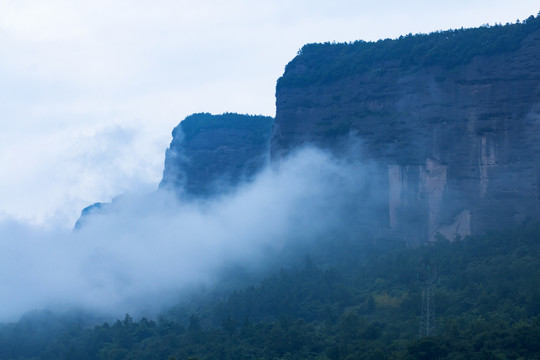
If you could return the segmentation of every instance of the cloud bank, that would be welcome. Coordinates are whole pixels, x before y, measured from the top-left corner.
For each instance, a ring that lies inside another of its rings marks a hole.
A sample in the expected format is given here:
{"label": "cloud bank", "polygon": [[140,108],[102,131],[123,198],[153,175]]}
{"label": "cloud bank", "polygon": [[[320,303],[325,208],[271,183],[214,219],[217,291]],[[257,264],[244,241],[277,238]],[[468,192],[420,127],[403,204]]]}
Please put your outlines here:
{"label": "cloud bank", "polygon": [[101,212],[88,216],[82,229],[72,232],[61,230],[40,230],[11,222],[5,222],[0,225],[0,245],[3,250],[0,254],[0,295],[3,305],[0,309],[0,321],[13,320],[26,311],[47,307],[75,307],[100,313],[119,316],[126,312],[135,314],[157,309],[179,299],[181,291],[198,284],[212,284],[223,267],[235,265],[253,269],[272,260],[290,246],[302,247],[319,238],[337,233],[349,219],[351,205],[360,204],[368,208],[375,180],[370,166],[336,159],[316,149],[306,149],[264,171],[253,181],[226,195],[207,200],[191,201],[179,201],[175,195],[161,191],[145,195],[124,196]]}

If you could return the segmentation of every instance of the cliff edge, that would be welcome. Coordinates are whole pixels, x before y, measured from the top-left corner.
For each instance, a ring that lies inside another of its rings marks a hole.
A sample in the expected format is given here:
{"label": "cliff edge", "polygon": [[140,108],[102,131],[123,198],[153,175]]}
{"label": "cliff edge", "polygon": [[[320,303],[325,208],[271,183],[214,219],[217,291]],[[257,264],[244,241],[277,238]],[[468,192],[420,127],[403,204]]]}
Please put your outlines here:
{"label": "cliff edge", "polygon": [[265,116],[244,115],[229,113],[218,115],[213,115],[206,113],[189,115],[172,132],[173,139],[166,153],[163,177],[159,187],[166,188],[192,196],[214,195],[233,187],[242,181],[249,180],[268,162],[271,131],[273,123],[273,118]]}
{"label": "cliff edge", "polygon": [[308,44],[287,66],[283,77],[278,80],[276,95],[276,116],[271,145],[272,158],[280,158],[295,148],[307,143],[335,151],[351,137],[359,138],[370,157],[376,159],[387,175],[382,179],[387,193],[388,228],[404,235],[410,241],[435,240],[439,235],[451,239],[540,217],[540,17],[532,17],[521,23],[407,36],[394,40],[383,40],[374,43],[358,42],[347,44]]}

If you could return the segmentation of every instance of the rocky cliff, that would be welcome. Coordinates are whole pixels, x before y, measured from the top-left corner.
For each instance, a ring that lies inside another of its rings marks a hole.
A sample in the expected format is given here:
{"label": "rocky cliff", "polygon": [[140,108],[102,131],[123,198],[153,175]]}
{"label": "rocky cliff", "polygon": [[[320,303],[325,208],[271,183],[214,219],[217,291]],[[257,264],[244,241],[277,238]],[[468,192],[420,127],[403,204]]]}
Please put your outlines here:
{"label": "rocky cliff", "polygon": [[267,163],[269,152],[269,147],[273,118],[264,116],[253,116],[228,113],[229,114],[215,115],[205,113],[190,115],[179,124],[172,132],[173,139],[166,153],[163,177],[159,188],[168,188],[190,195],[212,195],[226,190],[236,185],[243,180],[248,180]]}
{"label": "rocky cliff", "polygon": [[313,44],[305,46],[288,66],[277,86],[276,97],[277,110],[271,146],[272,158],[279,158],[302,144],[310,143],[335,151],[352,136],[360,138],[367,154],[377,160],[387,175],[382,179],[387,195],[388,228],[398,230],[412,241],[434,240],[439,234],[451,239],[540,217],[540,16],[517,24],[433,33],[371,43],[358,42],[351,44]]}
{"label": "rocky cliff", "polygon": [[[159,189],[165,189],[183,197],[203,197],[222,194],[244,181],[248,181],[268,163],[269,156],[271,131],[273,124],[273,118],[265,116],[257,116],[228,113],[220,115],[212,115],[208,113],[200,113],[188,116],[175,127],[172,133],[173,138],[170,145],[165,154],[165,165],[162,179],[159,185]],[[74,226],[74,230],[82,229],[93,215],[104,214],[121,196],[116,198],[110,203],[96,203],[83,209],[79,218]]]}

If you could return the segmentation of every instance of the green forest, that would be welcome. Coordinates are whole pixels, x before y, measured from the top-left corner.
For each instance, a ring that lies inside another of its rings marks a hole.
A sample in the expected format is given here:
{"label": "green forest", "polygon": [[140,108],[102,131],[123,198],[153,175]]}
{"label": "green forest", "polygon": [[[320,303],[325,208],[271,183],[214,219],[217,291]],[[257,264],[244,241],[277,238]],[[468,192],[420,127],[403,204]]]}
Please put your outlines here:
{"label": "green forest", "polygon": [[488,25],[477,28],[473,28],[439,31],[427,34],[410,34],[394,39],[385,39],[374,42],[358,41],[350,43],[314,43],[305,45],[299,50],[298,55],[286,66],[285,75],[278,80],[277,87],[300,87],[310,85],[328,83],[356,74],[368,72],[383,73],[388,64],[397,66],[403,71],[413,68],[422,67],[439,66],[446,70],[470,62],[475,56],[500,54],[518,49],[525,38],[532,33],[540,28],[540,13],[537,17],[531,16],[526,20],[504,25],[498,24],[492,26]]}
{"label": "green forest", "polygon": [[[128,313],[121,319],[91,327],[82,326],[81,322],[44,312],[24,317],[18,323],[0,325],[0,359],[192,359],[516,359],[540,359],[540,290],[537,283],[540,278],[540,223],[530,223],[519,227],[452,242],[442,239],[434,243],[412,248],[399,241],[388,239],[368,240],[361,235],[326,239],[306,251],[299,263],[276,269],[268,276],[226,293],[203,295],[195,305],[181,304],[154,319],[133,319]],[[423,283],[422,274],[427,263],[436,264],[437,276],[432,288],[436,325],[433,335],[419,337]]]}

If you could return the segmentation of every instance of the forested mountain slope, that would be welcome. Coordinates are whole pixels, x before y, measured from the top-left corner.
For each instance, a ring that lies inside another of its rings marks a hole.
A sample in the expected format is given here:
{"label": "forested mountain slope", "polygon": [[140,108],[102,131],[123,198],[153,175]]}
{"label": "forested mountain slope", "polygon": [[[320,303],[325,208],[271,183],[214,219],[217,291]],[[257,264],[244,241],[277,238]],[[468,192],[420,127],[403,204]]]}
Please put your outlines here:
{"label": "forested mountain slope", "polygon": [[[428,247],[408,248],[401,242],[340,241],[332,238],[309,252],[300,265],[278,271],[255,284],[217,298],[210,297],[200,302],[198,307],[180,305],[157,320],[133,319],[127,314],[123,320],[90,328],[66,324],[58,335],[58,322],[34,323],[23,322],[0,327],[0,358],[5,359],[261,359],[493,359],[532,359],[540,357],[540,293],[537,284],[540,274],[540,224],[533,224],[451,243],[440,241]],[[418,339],[422,292],[422,283],[417,276],[427,260],[437,265],[438,280],[433,290],[437,325],[435,336]],[[37,329],[41,327],[56,329],[56,336]]]}

